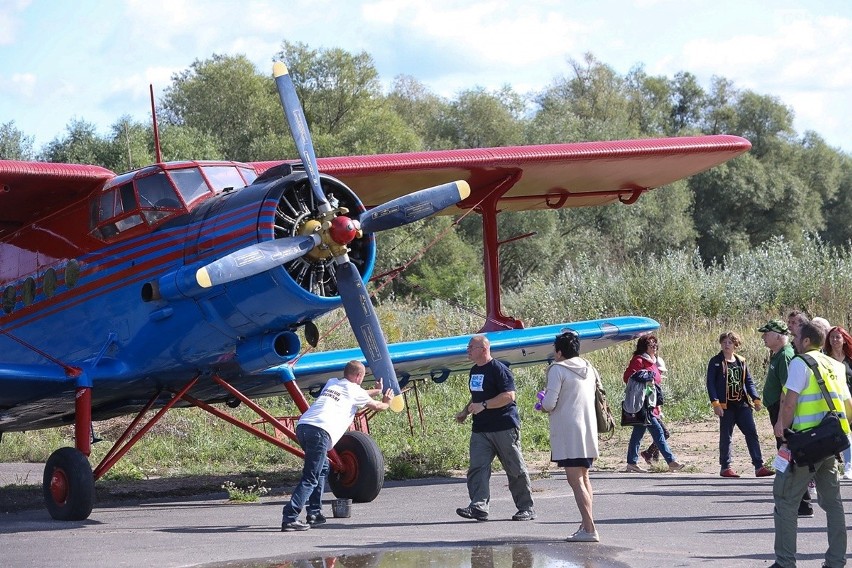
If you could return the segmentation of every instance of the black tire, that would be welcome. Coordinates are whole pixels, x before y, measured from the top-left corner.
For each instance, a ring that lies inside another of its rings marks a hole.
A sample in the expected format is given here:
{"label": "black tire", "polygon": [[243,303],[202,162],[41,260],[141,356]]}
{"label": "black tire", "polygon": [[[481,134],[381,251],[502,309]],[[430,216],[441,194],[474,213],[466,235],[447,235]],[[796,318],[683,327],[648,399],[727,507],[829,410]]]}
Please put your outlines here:
{"label": "black tire", "polygon": [[46,464],[43,477],[43,494],[46,507],[52,518],[64,521],[73,521],[84,520],[88,518],[93,508],[95,491],[93,474],[88,458],[75,448],[65,447],[59,449],[52,453]]}
{"label": "black tire", "polygon": [[332,471],[329,476],[329,484],[336,497],[352,499],[355,503],[364,503],[373,501],[378,495],[383,486],[385,465],[383,455],[375,442],[370,436],[358,431],[351,431],[346,433],[334,447],[343,462],[344,467],[343,471]]}

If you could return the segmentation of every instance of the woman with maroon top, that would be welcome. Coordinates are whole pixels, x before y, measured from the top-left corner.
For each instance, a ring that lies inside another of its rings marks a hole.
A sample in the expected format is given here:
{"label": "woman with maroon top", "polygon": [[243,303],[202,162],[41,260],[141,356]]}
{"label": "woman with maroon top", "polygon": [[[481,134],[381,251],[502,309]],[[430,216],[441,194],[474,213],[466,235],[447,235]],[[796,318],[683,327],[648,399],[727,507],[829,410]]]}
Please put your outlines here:
{"label": "woman with maroon top", "polygon": [[[640,445],[645,433],[646,429],[651,433],[651,437],[669,466],[669,470],[673,472],[682,470],[685,466],[677,462],[667,443],[662,425],[659,419],[660,413],[660,407],[655,405],[649,417],[650,424],[634,426],[627,451],[627,466],[625,471],[629,473],[642,473],[646,471],[637,465]],[[647,335],[640,338],[637,342],[637,347],[623,376],[625,384],[634,373],[641,370],[650,370],[654,375],[654,384],[661,385],[662,375],[658,366],[657,353],[659,342],[655,335]]]}

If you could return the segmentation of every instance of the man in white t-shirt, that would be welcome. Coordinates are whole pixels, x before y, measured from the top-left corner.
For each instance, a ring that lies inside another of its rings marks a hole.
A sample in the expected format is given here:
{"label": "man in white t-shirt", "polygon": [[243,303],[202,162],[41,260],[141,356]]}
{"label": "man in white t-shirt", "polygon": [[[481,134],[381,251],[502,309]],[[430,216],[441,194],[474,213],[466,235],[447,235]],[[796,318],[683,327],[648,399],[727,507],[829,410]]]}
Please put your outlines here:
{"label": "man in white t-shirt", "polygon": [[[375,389],[365,390],[360,386],[364,378],[365,368],[361,362],[353,360],[346,365],[343,379],[333,378],[328,381],[315,402],[303,413],[296,426],[296,437],[305,454],[302,476],[292,493],[290,500],[283,508],[282,531],[300,531],[309,529],[313,525],[321,525],[327,521],[322,513],[322,497],[328,470],[327,454],[347,431],[357,411],[363,407],[379,411],[387,409],[394,395],[390,388],[383,392],[381,381],[377,381]],[[298,516],[306,506],[306,522],[299,521]],[[382,393],[382,401],[377,401],[372,397]]]}

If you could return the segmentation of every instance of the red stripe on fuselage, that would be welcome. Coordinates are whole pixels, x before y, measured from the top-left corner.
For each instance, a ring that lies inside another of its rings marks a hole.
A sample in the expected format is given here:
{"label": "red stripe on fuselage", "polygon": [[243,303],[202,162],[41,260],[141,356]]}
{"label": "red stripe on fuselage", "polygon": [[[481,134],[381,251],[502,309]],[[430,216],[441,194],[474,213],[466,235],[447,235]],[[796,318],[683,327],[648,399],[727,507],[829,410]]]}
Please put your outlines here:
{"label": "red stripe on fuselage", "polygon": [[[200,220],[192,225],[174,229],[172,234],[153,234],[132,242],[123,243],[81,259],[84,269],[81,274],[81,280],[128,262],[127,257],[119,258],[119,254],[133,252],[133,256],[143,256],[163,247],[163,242],[170,242],[170,246],[176,247],[175,251],[158,256],[146,262],[133,264],[125,270],[119,269],[110,274],[63,292],[58,292],[52,299],[43,298],[2,318],[5,328],[10,331],[35,323],[47,317],[120,289],[164,274],[167,268],[184,256],[185,245],[188,241],[186,234],[190,232],[192,227],[202,225]],[[237,210],[227,213],[225,217],[233,217],[217,226],[217,232],[235,227],[239,229],[216,236],[212,241],[212,250],[194,256],[200,260],[257,242],[257,208],[253,203]],[[93,266],[89,260],[92,256],[105,258],[106,262]],[[275,200],[264,200],[262,208],[276,205]],[[227,247],[219,251],[216,247],[226,243]]]}

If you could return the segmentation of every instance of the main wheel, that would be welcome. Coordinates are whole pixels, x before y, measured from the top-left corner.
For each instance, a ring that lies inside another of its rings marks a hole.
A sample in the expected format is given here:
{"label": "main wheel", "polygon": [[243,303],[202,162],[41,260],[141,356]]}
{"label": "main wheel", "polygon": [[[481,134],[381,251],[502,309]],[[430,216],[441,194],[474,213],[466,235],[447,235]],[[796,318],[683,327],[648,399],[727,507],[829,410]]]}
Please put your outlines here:
{"label": "main wheel", "polygon": [[333,471],[329,476],[329,483],[334,494],[339,498],[348,498],[356,502],[370,502],[377,497],[383,485],[385,464],[383,456],[375,441],[369,436],[359,431],[351,431],[346,433],[334,447],[343,462],[344,467],[342,471]]}
{"label": "main wheel", "polygon": [[95,491],[93,473],[88,458],[75,448],[65,447],[57,450],[51,454],[45,466],[43,480],[43,493],[46,507],[52,518],[65,521],[83,520],[89,517],[93,507]]}

